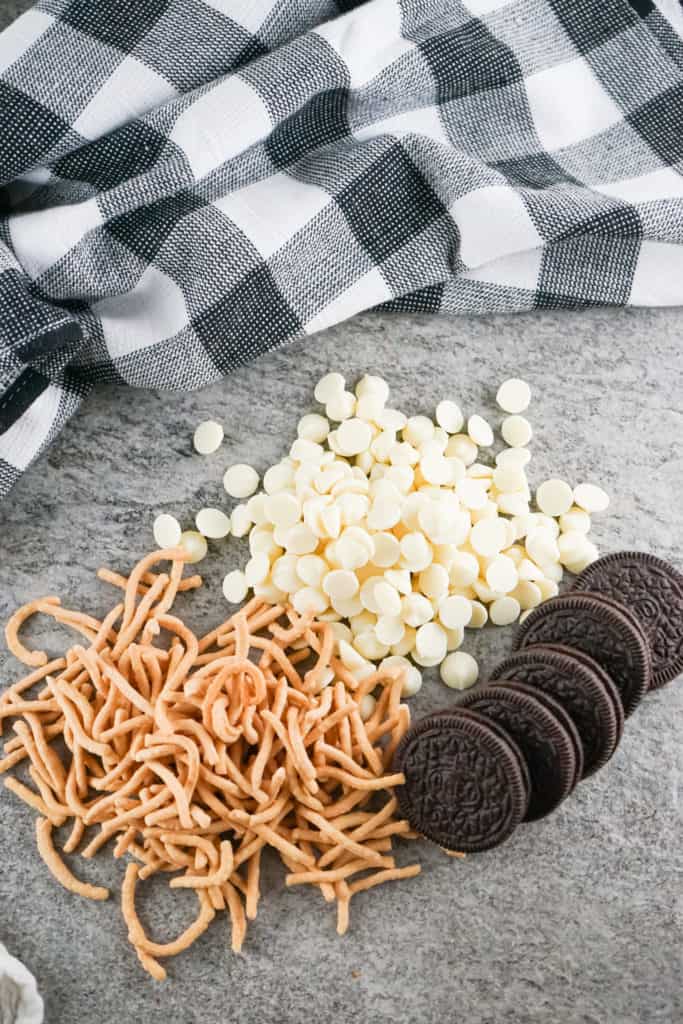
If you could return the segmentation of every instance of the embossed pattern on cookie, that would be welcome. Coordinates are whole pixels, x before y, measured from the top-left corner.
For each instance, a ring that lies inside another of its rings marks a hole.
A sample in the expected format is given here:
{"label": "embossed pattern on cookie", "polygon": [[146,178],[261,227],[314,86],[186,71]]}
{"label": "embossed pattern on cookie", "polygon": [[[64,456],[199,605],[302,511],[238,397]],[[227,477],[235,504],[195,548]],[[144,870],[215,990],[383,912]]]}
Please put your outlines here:
{"label": "embossed pattern on cookie", "polygon": [[512,740],[507,739],[480,715],[456,710],[449,713],[430,715],[411,726],[399,744],[394,757],[394,769],[405,774],[406,783],[395,790],[401,812],[415,830],[444,848],[464,852],[477,852],[496,846],[508,838],[526,814],[529,798],[527,778],[520,764],[522,756]]}
{"label": "embossed pattern on cookie", "polygon": [[605,668],[619,692],[627,718],[633,712],[648,689],[651,675],[649,647],[644,632],[616,607],[591,595],[571,592],[551,599],[536,608],[518,629],[513,642],[513,649],[518,650],[537,644],[559,643],[566,647],[583,651]]}
{"label": "embossed pattern on cookie", "polygon": [[638,552],[620,552],[599,558],[575,579],[572,590],[590,591],[605,595],[625,605],[640,623],[648,639],[652,661],[651,688],[656,689],[671,681],[683,671],[683,575],[661,559],[649,554]]}

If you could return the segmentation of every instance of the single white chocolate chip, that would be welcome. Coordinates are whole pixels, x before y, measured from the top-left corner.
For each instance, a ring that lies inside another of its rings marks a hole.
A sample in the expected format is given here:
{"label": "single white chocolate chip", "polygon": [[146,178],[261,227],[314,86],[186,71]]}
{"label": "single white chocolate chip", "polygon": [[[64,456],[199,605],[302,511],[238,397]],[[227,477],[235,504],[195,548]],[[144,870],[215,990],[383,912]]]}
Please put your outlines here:
{"label": "single white chocolate chip", "polygon": [[461,430],[464,423],[464,418],[461,410],[455,402],[448,400],[443,400],[438,405],[436,409],[436,420],[439,426],[443,428],[449,434],[456,434]]}
{"label": "single white chocolate chip", "polygon": [[500,592],[506,594],[515,589],[519,581],[518,571],[513,560],[502,554],[500,554],[492,559],[486,570],[486,581],[493,591]]}
{"label": "single white chocolate chip", "polygon": [[225,599],[230,603],[235,604],[239,604],[243,602],[248,592],[248,585],[244,573],[239,570],[234,570],[226,575],[223,581],[222,589]]}
{"label": "single white chocolate chip", "polygon": [[522,448],[529,444],[532,437],[532,429],[530,423],[523,417],[519,415],[511,415],[504,420],[501,426],[501,433],[503,438],[507,444],[514,448]]}
{"label": "single white chocolate chip", "polygon": [[416,639],[416,652],[421,658],[438,659],[439,661],[445,657],[447,652],[447,639],[445,631],[438,623],[433,622],[429,622],[417,628]]}
{"label": "single white chocolate chip", "polygon": [[227,469],[223,478],[223,484],[226,491],[231,497],[242,499],[253,495],[257,489],[259,484],[259,478],[257,473],[251,466],[244,464],[235,464]]}
{"label": "single white chocolate chip", "polygon": [[211,454],[217,450],[222,443],[224,436],[224,431],[222,425],[210,419],[199,424],[195,430],[193,438],[194,447],[199,454],[206,455]]}
{"label": "single white chocolate chip", "polygon": [[589,534],[591,527],[591,519],[589,514],[580,508],[573,506],[569,511],[560,516],[559,523],[562,532],[579,532],[585,534]]}
{"label": "single white chocolate chip", "polygon": [[244,573],[247,584],[252,587],[257,584],[265,582],[270,572],[270,561],[267,555],[261,552],[256,554],[247,562]]}
{"label": "single white chocolate chip", "polygon": [[573,504],[573,492],[568,483],[558,479],[549,479],[541,484],[536,490],[536,503],[541,512],[549,516],[556,517],[567,513]]}
{"label": "single white chocolate chip", "polygon": [[182,530],[179,522],[175,517],[167,513],[162,513],[156,517],[153,526],[153,534],[155,542],[160,549],[177,547],[180,543],[182,534]]}
{"label": "single white chocolate chip", "polygon": [[299,438],[322,444],[330,432],[330,425],[328,420],[324,417],[316,413],[312,413],[303,416],[299,421],[297,428],[297,433]]}
{"label": "single white chocolate chip", "polygon": [[588,483],[584,483],[577,486],[574,490],[573,498],[576,505],[589,514],[605,512],[609,505],[609,497],[603,489],[596,485]]}
{"label": "single white chocolate chip", "polygon": [[198,531],[204,536],[213,539],[221,539],[227,536],[230,532],[231,527],[230,522],[230,518],[221,510],[214,508],[203,508],[196,514],[195,521]]}
{"label": "single white chocolate chip", "polygon": [[472,601],[465,597],[458,595],[446,596],[439,602],[438,609],[438,617],[443,626],[448,630],[454,630],[468,626],[472,618],[473,610]]}
{"label": "single white chocolate chip", "polygon": [[194,531],[186,531],[181,534],[179,545],[184,548],[190,556],[188,560],[190,564],[194,564],[202,560],[206,555],[208,551],[208,546],[205,538],[201,533]]}
{"label": "single white chocolate chip", "polygon": [[234,537],[239,538],[246,536],[252,526],[252,522],[247,505],[237,505],[233,510],[231,516],[231,532]]}
{"label": "single white chocolate chip", "polygon": [[345,390],[345,381],[343,376],[338,373],[329,373],[319,380],[315,388],[314,395],[316,401],[323,405]]}
{"label": "single white chocolate chip", "polygon": [[520,604],[516,599],[509,596],[505,596],[492,601],[489,611],[490,618],[493,623],[500,626],[511,624],[518,619],[520,612]]}
{"label": "single white chocolate chip", "polygon": [[494,440],[494,436],[492,428],[484,418],[475,414],[468,419],[467,427],[468,435],[475,444],[481,447],[489,447],[493,445]]}
{"label": "single white chocolate chip", "polygon": [[497,393],[496,400],[499,406],[505,411],[512,414],[518,414],[523,412],[528,408],[531,397],[531,391],[529,385],[524,381],[518,378],[510,378],[502,383],[499,388]]}
{"label": "single white chocolate chip", "polygon": [[474,657],[466,652],[456,651],[445,658],[440,667],[441,680],[451,689],[464,690],[474,685],[478,679],[479,671],[478,663]]}

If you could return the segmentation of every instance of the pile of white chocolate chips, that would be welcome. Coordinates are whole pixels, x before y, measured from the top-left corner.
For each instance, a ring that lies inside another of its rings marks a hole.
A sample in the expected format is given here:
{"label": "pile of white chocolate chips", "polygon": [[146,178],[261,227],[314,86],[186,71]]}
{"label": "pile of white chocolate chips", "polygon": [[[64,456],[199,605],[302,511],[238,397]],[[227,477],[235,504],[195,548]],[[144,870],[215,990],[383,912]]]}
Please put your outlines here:
{"label": "pile of white chocolate chips", "polygon": [[[531,398],[529,385],[516,378],[502,383],[496,400],[506,415],[499,427],[505,446],[493,459],[494,430],[480,414],[466,418],[454,400],[440,401],[433,420],[426,415],[409,416],[388,406],[389,387],[382,378],[364,375],[352,393],[341,374],[331,372],[318,382],[314,396],[325,412],[303,415],[288,455],[264,473],[261,490],[258,472],[246,464],[232,465],[224,474],[224,488],[231,497],[242,500],[230,513],[206,507],[196,514],[197,531],[182,532],[177,520],[165,512],[154,521],[154,537],[161,547],[183,544],[196,562],[207,554],[207,539],[249,536],[250,558],[244,568],[228,572],[222,588],[227,601],[239,605],[251,591],[268,602],[292,605],[300,614],[308,611],[333,624],[340,660],[359,679],[374,671],[376,663],[403,665],[406,669],[403,697],[413,696],[421,687],[420,667],[440,666],[441,679],[452,688],[465,689],[479,676],[476,660],[461,649],[466,628],[511,624],[557,592],[564,568],[578,574],[599,555],[589,537],[591,514],[605,511],[610,499],[596,484],[549,479],[536,488],[534,512],[526,472],[533,429],[524,415]],[[205,421],[195,431],[194,444],[199,454],[210,455],[222,445],[223,428],[215,421]]]}

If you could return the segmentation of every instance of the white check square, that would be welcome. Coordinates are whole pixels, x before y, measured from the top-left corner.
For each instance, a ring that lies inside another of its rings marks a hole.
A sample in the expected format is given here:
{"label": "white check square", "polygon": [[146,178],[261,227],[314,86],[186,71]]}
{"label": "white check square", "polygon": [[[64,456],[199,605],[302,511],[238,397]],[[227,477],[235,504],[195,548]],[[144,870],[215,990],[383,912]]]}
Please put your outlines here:
{"label": "white check square", "polygon": [[663,306],[680,305],[683,298],[683,247],[679,244],[650,241],[644,241],[641,246],[628,300],[629,305],[638,306]]}
{"label": "white check square", "polygon": [[510,254],[483,266],[464,272],[461,276],[467,279],[515,289],[534,291],[538,284],[543,250],[539,247],[537,249]]}
{"label": "white check square", "polygon": [[546,150],[553,152],[599,134],[620,120],[624,114],[602,87],[583,57],[572,59],[536,72],[524,79],[532,116],[541,144]]}
{"label": "white check square", "polygon": [[214,202],[214,206],[229,217],[245,234],[265,260],[286,243],[312,220],[330,201],[329,194],[316,186],[301,182],[285,173],[280,173],[233,192]]}
{"label": "white check square", "polygon": [[153,71],[149,66],[132,56],[127,56],[116,68],[82,112],[74,124],[74,129],[87,139],[94,140],[108,133],[120,125],[136,118],[177,95],[176,91],[168,81]]}
{"label": "white check square", "polygon": [[402,56],[415,48],[414,44],[401,36],[401,11],[396,0],[374,0],[341,17],[331,20],[315,30],[317,34],[324,38],[339,55],[348,69],[351,87],[355,89],[365,85]]}
{"label": "white check square", "polygon": [[220,82],[189,104],[177,119],[170,137],[184,152],[189,162],[195,179],[199,180],[224,163],[268,135],[272,126],[271,119],[265,106],[255,90],[236,74]]}
{"label": "white check square", "polygon": [[187,325],[189,318],[182,292],[170,277],[150,265],[141,276],[134,289],[123,294],[107,298],[91,307],[101,322],[105,341],[110,356],[114,359],[130,354],[172,337]]}
{"label": "white check square", "polygon": [[101,225],[103,220],[96,198],[80,203],[53,207],[8,218],[13,248],[19,261],[29,276],[35,279],[55,264],[83,239],[87,233]]}
{"label": "white check square", "polygon": [[24,414],[9,427],[4,433],[0,434],[0,458],[21,472],[29,465],[48,437],[59,412],[61,389],[50,383]]}
{"label": "white check square", "polygon": [[24,54],[55,22],[54,17],[37,9],[32,9],[25,13],[0,33],[0,73],[4,72]]}
{"label": "white check square", "polygon": [[508,186],[486,186],[469,192],[457,199],[450,207],[450,213],[458,227],[460,235],[460,257],[469,268],[488,263],[510,253],[533,249],[542,244],[542,239],[528,213],[521,197]]}

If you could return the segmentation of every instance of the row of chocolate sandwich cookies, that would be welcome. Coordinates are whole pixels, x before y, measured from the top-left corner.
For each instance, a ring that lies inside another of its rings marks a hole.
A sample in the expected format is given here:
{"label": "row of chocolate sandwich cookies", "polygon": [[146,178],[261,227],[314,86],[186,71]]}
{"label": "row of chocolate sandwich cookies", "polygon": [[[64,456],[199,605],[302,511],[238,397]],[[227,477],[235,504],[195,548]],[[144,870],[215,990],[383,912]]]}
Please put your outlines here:
{"label": "row of chocolate sandwich cookies", "polygon": [[397,792],[400,808],[415,830],[447,849],[474,853],[500,844],[521,822],[537,820],[554,810],[582,780],[604,766],[614,753],[622,736],[624,722],[649,690],[663,686],[683,671],[683,576],[660,559],[647,554],[624,552],[600,558],[577,578],[571,591],[548,601],[532,611],[516,632],[514,653],[496,666],[488,683],[463,696],[457,707],[422,719],[410,728],[396,750],[394,765],[407,779]]}

